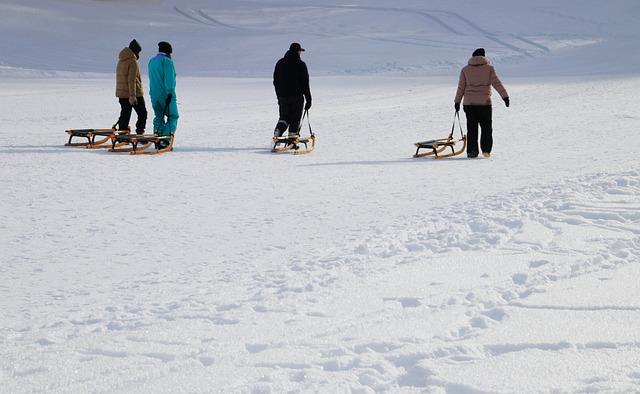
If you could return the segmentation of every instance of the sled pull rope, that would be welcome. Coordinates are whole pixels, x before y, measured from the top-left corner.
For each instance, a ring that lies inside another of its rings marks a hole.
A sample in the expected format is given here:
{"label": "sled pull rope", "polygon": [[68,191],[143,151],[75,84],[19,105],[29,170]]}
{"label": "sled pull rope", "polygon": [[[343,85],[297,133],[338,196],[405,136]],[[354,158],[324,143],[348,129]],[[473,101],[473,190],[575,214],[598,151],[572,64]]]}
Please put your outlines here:
{"label": "sled pull rope", "polygon": [[312,130],[312,128],[310,124],[310,120],[309,111],[307,110],[305,110],[302,117],[299,127],[298,134],[299,134],[305,119],[305,117],[306,117],[308,124],[309,132],[312,137],[314,134]]}
{"label": "sled pull rope", "polygon": [[457,116],[460,131],[461,135],[461,138],[464,137],[460,118],[459,113],[459,111],[455,111],[453,123],[451,132],[449,136],[449,139],[452,139],[455,129],[455,124],[456,118]]}

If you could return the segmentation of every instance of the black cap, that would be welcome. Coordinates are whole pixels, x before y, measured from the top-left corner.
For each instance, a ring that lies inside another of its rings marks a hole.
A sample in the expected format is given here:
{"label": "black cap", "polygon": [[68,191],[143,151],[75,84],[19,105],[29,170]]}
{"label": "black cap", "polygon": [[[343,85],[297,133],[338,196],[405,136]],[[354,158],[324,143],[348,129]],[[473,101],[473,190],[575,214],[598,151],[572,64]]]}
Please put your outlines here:
{"label": "black cap", "polygon": [[167,54],[167,55],[172,54],[172,47],[170,43],[163,41],[158,43],[159,52]]}
{"label": "black cap", "polygon": [[299,43],[292,43],[290,46],[289,50],[292,51],[301,52],[299,51],[303,52],[306,50],[304,49],[303,49]]}
{"label": "black cap", "polygon": [[133,39],[130,43],[128,47],[137,55],[140,53],[142,48],[141,47],[137,40]]}
{"label": "black cap", "polygon": [[478,48],[473,52],[472,56],[485,56],[485,49],[483,48]]}

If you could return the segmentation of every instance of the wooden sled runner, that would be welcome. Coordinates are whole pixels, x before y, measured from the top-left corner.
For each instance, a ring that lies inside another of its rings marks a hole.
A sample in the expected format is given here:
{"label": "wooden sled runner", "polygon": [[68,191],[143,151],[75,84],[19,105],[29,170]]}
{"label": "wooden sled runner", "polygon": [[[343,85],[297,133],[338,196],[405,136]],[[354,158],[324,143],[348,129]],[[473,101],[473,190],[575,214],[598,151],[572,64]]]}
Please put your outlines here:
{"label": "wooden sled runner", "polygon": [[[84,147],[92,149],[109,147],[108,143],[118,134],[128,134],[130,130],[116,130],[115,126],[109,129],[72,129],[64,131],[69,135],[69,139],[65,146],[72,147]],[[81,138],[86,138],[88,142],[74,142],[72,141],[74,137]],[[102,137],[100,138],[96,140],[96,137]]]}
{"label": "wooden sled runner", "polygon": [[[311,128],[308,111],[306,109],[301,120],[300,125],[304,122],[305,117],[307,118],[310,136],[306,137],[301,137],[299,134],[301,127],[299,127],[297,136],[293,137],[287,136],[277,137],[273,137],[274,145],[270,152],[279,153],[292,153],[295,155],[307,154],[312,152],[315,148],[316,141],[316,137]],[[304,148],[301,147],[302,144]]]}
{"label": "wooden sled runner", "polygon": [[[135,134],[117,135],[112,139],[112,147],[108,150],[112,152],[129,153],[133,155],[152,154],[158,154],[173,151],[174,134],[172,133],[168,136],[160,136],[153,134],[145,134],[139,135]],[[163,140],[169,143],[164,147],[160,146]],[[130,147],[119,147],[128,145]],[[152,146],[154,147],[151,149],[147,149]]]}
{"label": "wooden sled runner", "polygon": [[[467,139],[465,134],[463,133],[459,114],[456,110],[451,132],[448,137],[418,142],[414,144],[416,147],[416,153],[412,156],[416,158],[432,156],[437,159],[442,158],[458,156],[464,152],[466,148]],[[460,138],[458,139],[454,138],[454,135],[456,116],[458,121],[460,129]],[[426,152],[420,153],[420,149],[426,149]]]}

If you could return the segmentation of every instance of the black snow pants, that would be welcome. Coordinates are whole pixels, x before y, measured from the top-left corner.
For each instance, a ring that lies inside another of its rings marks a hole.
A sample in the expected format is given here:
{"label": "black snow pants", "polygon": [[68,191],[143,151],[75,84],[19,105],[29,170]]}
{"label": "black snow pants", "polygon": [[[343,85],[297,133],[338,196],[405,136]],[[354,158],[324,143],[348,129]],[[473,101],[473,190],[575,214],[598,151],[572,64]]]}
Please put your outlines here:
{"label": "black snow pants", "polygon": [[145,104],[144,97],[137,97],[137,105],[131,106],[127,98],[120,98],[119,101],[121,108],[120,116],[118,122],[118,129],[123,130],[129,128],[129,124],[132,112],[132,109],[134,109],[138,117],[136,124],[136,134],[143,134],[146,127],[147,117],[148,113]]}
{"label": "black snow pants", "polygon": [[281,136],[289,128],[289,135],[295,134],[299,134],[300,121],[303,114],[304,100],[304,96],[293,96],[291,97],[278,97],[279,113],[279,120],[275,129]]}
{"label": "black snow pants", "polygon": [[463,107],[466,115],[467,123],[467,152],[468,156],[477,156],[479,152],[478,149],[478,125],[481,129],[480,147],[483,153],[490,153],[493,145],[492,130],[492,105],[465,105]]}

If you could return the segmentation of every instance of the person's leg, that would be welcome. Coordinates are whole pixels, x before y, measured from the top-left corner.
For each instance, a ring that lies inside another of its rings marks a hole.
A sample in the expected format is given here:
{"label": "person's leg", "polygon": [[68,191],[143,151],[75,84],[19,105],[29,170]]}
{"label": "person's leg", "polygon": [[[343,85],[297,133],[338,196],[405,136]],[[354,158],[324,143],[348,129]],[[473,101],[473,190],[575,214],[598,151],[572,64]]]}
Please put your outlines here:
{"label": "person's leg", "polygon": [[132,108],[127,98],[119,98],[119,101],[121,108],[120,116],[117,124],[119,130],[124,130],[129,129],[129,124],[131,116]]}
{"label": "person's leg", "polygon": [[136,112],[138,118],[136,124],[136,134],[143,134],[146,128],[147,117],[148,115],[144,99],[144,97],[137,97],[137,104],[134,108]]}
{"label": "person's leg", "polygon": [[[164,108],[162,104],[158,103],[162,107],[162,114],[161,118],[162,124],[161,128],[156,132],[160,136],[168,136],[176,131],[179,115],[177,106],[177,102],[174,97],[169,104],[168,108]],[[158,148],[161,149],[168,147],[170,143],[168,140],[160,140],[157,145]],[[156,112],[156,117],[158,116],[158,112]],[[166,121],[164,120],[166,115]]]}
{"label": "person's leg", "polygon": [[304,104],[304,100],[303,96],[292,98],[290,104],[290,111],[291,117],[289,129],[289,135],[294,136],[299,135],[300,131],[300,123],[303,112]]}
{"label": "person's leg", "polygon": [[170,103],[167,113],[168,113],[166,126],[164,135],[169,135],[176,132],[178,123],[179,115],[176,98],[174,97]]}
{"label": "person's leg", "polygon": [[165,128],[165,110],[164,103],[152,99],[152,107],[154,111],[154,119],[153,121],[154,133],[159,135],[163,135]]}
{"label": "person's leg", "polygon": [[464,111],[466,116],[467,122],[467,157],[477,157],[478,153],[478,124],[477,111],[476,107],[472,106],[464,106]]}
{"label": "person's leg", "polygon": [[279,137],[283,135],[289,126],[289,117],[287,101],[284,97],[278,97],[279,115],[279,119],[275,127],[274,132],[274,137]]}
{"label": "person's leg", "polygon": [[492,131],[492,106],[481,107],[479,115],[479,119],[481,130],[480,146],[483,153],[491,153],[492,148],[493,144]]}

